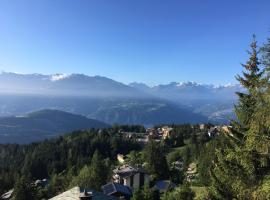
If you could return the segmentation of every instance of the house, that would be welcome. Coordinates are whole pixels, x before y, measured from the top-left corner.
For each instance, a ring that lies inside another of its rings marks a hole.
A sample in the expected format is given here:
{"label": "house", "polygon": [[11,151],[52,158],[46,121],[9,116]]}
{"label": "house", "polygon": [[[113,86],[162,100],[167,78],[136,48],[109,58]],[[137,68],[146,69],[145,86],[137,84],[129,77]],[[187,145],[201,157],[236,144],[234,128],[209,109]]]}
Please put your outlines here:
{"label": "house", "polygon": [[132,194],[132,192],[130,188],[121,184],[112,182],[113,183],[109,183],[103,186],[102,187],[103,193],[108,196],[113,196],[121,199],[125,199],[127,200],[131,198]]}
{"label": "house", "polygon": [[127,158],[128,157],[121,154],[117,154],[117,159],[119,163],[124,164]]}
{"label": "house", "polygon": [[194,180],[197,176],[198,175],[197,170],[197,164],[195,163],[191,163],[188,167],[187,172],[186,170],[187,181],[190,182],[194,181]]}
{"label": "house", "polygon": [[158,130],[154,128],[149,128],[146,130],[147,138],[150,139],[158,139],[159,137]]}
{"label": "house", "polygon": [[136,139],[138,135],[138,133],[132,132],[131,132],[124,132],[124,133],[126,136],[126,138],[131,139],[129,140]]}
{"label": "house", "polygon": [[162,128],[157,128],[157,131],[160,136],[164,135],[163,134]]}
{"label": "house", "polygon": [[1,200],[7,200],[11,199],[14,189],[12,189],[10,190],[4,194],[0,197]]}
{"label": "house", "polygon": [[215,127],[211,127],[208,131],[208,135],[209,137],[213,138],[219,135],[219,129],[216,125]]}
{"label": "house", "polygon": [[136,188],[140,188],[144,186],[149,186],[150,179],[149,176],[143,168],[138,166],[134,167],[129,165],[124,165],[122,166],[117,168],[113,170],[113,178],[112,176],[113,182],[122,184],[123,185],[127,186],[134,189]]}
{"label": "house", "polygon": [[173,134],[173,128],[167,126],[163,126],[165,127],[162,127],[162,135],[163,139],[165,139],[171,137]]}
{"label": "house", "polygon": [[229,136],[233,136],[232,131],[233,127],[231,126],[227,126],[225,125],[221,127],[222,131],[225,133],[231,135]]}
{"label": "house", "polygon": [[205,130],[206,127],[205,124],[201,124],[200,123],[199,128],[201,131]]}
{"label": "house", "polygon": [[49,200],[118,200],[118,198],[112,196],[108,196],[104,194],[103,193],[88,189],[84,189],[77,186],[67,191],[52,198]]}

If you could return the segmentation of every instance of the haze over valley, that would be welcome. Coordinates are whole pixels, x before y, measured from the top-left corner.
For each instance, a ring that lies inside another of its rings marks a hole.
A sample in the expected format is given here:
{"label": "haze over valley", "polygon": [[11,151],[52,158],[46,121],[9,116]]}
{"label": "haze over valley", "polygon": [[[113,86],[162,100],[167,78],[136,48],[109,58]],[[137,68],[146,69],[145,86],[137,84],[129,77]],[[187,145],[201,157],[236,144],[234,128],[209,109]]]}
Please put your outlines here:
{"label": "haze over valley", "polygon": [[233,106],[237,99],[234,92],[243,90],[240,86],[236,84],[217,86],[210,84],[201,84],[194,82],[188,82],[180,83],[172,82],[168,84],[150,87],[142,83],[132,83],[128,85],[121,83],[105,77],[97,76],[92,77],[81,74],[74,74],[68,75],[60,74],[52,75],[30,74],[20,74],[3,72],[0,76],[0,116],[9,116],[24,115],[28,113],[45,109],[55,109],[78,114],[110,124],[140,124],[148,126],[166,123],[184,123],[191,122],[196,123],[203,122],[224,123],[228,122],[228,119],[233,117]]}

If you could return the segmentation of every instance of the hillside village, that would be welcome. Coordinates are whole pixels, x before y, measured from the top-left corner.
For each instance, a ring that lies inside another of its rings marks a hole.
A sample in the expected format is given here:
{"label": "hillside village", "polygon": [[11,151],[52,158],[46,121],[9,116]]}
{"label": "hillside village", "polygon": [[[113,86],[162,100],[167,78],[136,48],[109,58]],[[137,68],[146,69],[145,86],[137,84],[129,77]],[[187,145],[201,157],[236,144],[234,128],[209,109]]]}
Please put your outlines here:
{"label": "hillside village", "polygon": [[[125,131],[121,128],[118,130],[118,134],[122,135],[125,139],[138,142],[143,149],[150,143],[154,141],[156,143],[166,143],[170,147],[168,151],[167,158],[169,166],[169,171],[176,173],[177,179],[178,179],[182,176],[181,180],[174,181],[171,176],[169,179],[161,179],[154,176],[148,171],[147,162],[142,162],[141,156],[141,152],[135,153],[135,157],[131,153],[126,155],[118,153],[115,158],[115,167],[110,171],[111,176],[110,181],[105,184],[97,191],[90,188],[85,188],[77,186],[58,195],[51,198],[52,200],[65,199],[94,199],[106,199],[110,200],[117,199],[124,199],[129,200],[138,189],[145,188],[150,188],[157,193],[159,197],[170,191],[173,191],[180,183],[187,182],[188,184],[196,186],[199,174],[198,169],[198,163],[196,159],[192,160],[178,156],[172,159],[170,157],[175,153],[184,148],[191,139],[191,135],[186,136],[179,134],[179,128],[183,128],[184,131],[189,131],[188,135],[192,133],[194,138],[205,138],[208,142],[212,139],[216,138],[222,133],[230,133],[231,126],[216,126],[209,124],[198,124],[200,125],[166,126],[159,126],[145,129],[143,132]],[[45,188],[49,185],[50,179],[44,178],[45,179],[32,181],[32,187],[39,188]],[[2,195],[1,199],[5,200],[12,199],[13,189]],[[104,130],[100,129],[97,133],[102,134]],[[178,141],[180,136],[183,141]]]}

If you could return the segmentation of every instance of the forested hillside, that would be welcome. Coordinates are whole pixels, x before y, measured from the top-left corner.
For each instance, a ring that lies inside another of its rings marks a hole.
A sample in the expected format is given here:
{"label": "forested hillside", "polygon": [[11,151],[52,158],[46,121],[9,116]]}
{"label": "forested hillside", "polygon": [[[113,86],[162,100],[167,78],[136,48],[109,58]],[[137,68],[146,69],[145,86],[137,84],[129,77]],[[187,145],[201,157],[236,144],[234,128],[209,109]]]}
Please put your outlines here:
{"label": "forested hillside", "polygon": [[[29,182],[38,179],[50,178],[51,182],[50,189],[46,192],[45,197],[57,194],[58,192],[68,188],[70,183],[76,176],[84,166],[90,164],[94,153],[99,154],[98,162],[101,162],[104,158],[104,164],[108,169],[102,172],[106,178],[101,180],[104,184],[108,178],[110,166],[118,153],[122,153],[126,154],[133,150],[140,150],[141,148],[139,144],[134,141],[127,139],[120,134],[117,134],[121,127],[115,127],[113,128],[105,129],[102,131],[94,130],[77,132],[46,141],[29,145],[18,145],[14,144],[6,145],[0,145],[0,193],[2,193],[13,187],[15,183],[20,184],[20,180],[22,179],[27,182],[27,179]],[[139,129],[135,127],[131,127],[126,129],[131,131]]]}
{"label": "forested hillside", "polygon": [[0,143],[2,144],[11,143],[24,144],[39,141],[50,138],[58,136],[65,133],[70,132],[77,130],[82,130],[94,128],[105,128],[111,126],[107,124],[100,121],[87,118],[83,116],[56,110],[43,110],[35,112],[23,116],[5,117],[0,117]]}

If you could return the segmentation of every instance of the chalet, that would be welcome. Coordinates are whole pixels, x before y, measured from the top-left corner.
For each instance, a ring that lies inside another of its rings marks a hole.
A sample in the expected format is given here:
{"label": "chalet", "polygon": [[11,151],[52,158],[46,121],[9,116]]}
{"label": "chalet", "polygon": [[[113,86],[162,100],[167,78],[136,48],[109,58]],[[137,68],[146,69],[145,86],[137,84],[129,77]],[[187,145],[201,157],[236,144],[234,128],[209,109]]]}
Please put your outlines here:
{"label": "chalet", "polygon": [[163,132],[162,136],[164,140],[165,139],[171,137],[173,134],[173,128],[167,126],[163,126],[165,127],[162,127],[162,134]]}
{"label": "chalet", "polygon": [[153,129],[149,129],[147,133],[148,135],[147,134],[148,140],[151,139],[159,139],[160,136],[159,135],[158,131],[156,129],[152,128]]}
{"label": "chalet", "polygon": [[229,136],[233,136],[232,132],[232,128],[234,127],[230,126],[227,126],[225,125],[221,127],[222,131],[225,133],[231,135]]}
{"label": "chalet", "polygon": [[201,124],[200,123],[199,128],[201,131],[205,130],[206,127],[205,124]]}
{"label": "chalet", "polygon": [[112,196],[108,196],[102,193],[92,190],[87,189],[83,189],[79,187],[75,187],[71,189],[50,199],[51,200],[117,200],[118,198]]}
{"label": "chalet", "polygon": [[149,176],[143,168],[138,166],[135,167],[127,165],[123,165],[123,166],[117,168],[113,170],[113,178],[112,176],[113,182],[121,184],[129,187],[134,189],[135,188],[140,188],[144,186],[149,186],[150,179]]}
{"label": "chalet", "polygon": [[194,181],[198,174],[197,171],[197,164],[195,163],[191,163],[188,167],[188,168],[186,172],[187,181],[190,182]]}
{"label": "chalet", "polygon": [[131,198],[132,194],[132,192],[130,188],[121,184],[112,182],[113,183],[109,183],[103,186],[102,187],[103,193],[108,196],[113,196],[121,199],[125,199],[127,200]]}
{"label": "chalet", "polygon": [[215,127],[211,127],[208,131],[208,135],[209,137],[213,138],[219,135],[219,129],[216,125]]}

